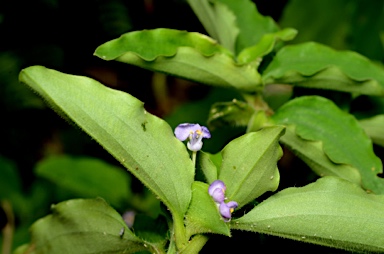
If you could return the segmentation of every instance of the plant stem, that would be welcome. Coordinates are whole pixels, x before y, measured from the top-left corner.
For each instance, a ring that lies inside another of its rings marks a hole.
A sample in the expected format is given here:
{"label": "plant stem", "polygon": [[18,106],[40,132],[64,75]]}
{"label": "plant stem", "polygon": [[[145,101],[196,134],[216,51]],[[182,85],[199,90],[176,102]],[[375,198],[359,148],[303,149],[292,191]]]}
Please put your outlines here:
{"label": "plant stem", "polygon": [[173,219],[173,237],[176,244],[177,248],[179,251],[185,248],[186,244],[187,244],[186,231],[184,224],[184,220],[183,216],[178,216],[178,214],[174,214]]}
{"label": "plant stem", "polygon": [[181,254],[198,253],[203,247],[206,243],[208,241],[209,237],[205,235],[197,235],[192,238],[192,239],[184,249],[180,252]]}
{"label": "plant stem", "polygon": [[198,152],[194,151],[192,153],[192,161],[194,166],[196,167],[196,157],[197,153]]}

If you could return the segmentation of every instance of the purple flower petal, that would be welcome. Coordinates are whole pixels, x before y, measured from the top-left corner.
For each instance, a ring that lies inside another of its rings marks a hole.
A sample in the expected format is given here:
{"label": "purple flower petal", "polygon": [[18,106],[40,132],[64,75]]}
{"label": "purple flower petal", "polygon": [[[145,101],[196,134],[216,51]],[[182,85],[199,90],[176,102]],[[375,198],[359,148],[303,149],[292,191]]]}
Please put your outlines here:
{"label": "purple flower petal", "polygon": [[183,141],[187,139],[190,135],[190,134],[194,132],[193,128],[191,127],[194,127],[194,124],[184,123],[179,125],[178,125],[175,129],[174,133],[177,139],[180,139],[178,140]]}
{"label": "purple flower petal", "polygon": [[211,138],[211,135],[207,127],[203,126],[201,126],[201,130],[203,134],[203,138]]}
{"label": "purple flower petal", "polygon": [[208,189],[208,194],[212,196],[214,191],[218,188],[223,190],[223,194],[224,192],[225,194],[226,186],[223,181],[219,180],[215,180],[215,181],[211,183]]}
{"label": "purple flower petal", "polygon": [[193,151],[197,151],[201,150],[203,144],[202,139],[205,138],[210,138],[211,136],[210,132],[209,131],[205,126],[201,126],[198,124],[183,123],[183,124],[178,125],[175,129],[174,133],[176,137],[177,138],[182,141],[183,141],[189,138],[189,142],[187,144],[189,150]]}
{"label": "purple flower petal", "polygon": [[233,201],[231,201],[226,204],[225,202],[220,203],[219,209],[220,213],[223,218],[225,222],[229,222],[231,219],[231,214],[238,205],[237,202]]}
{"label": "purple flower petal", "polygon": [[211,195],[215,202],[220,203],[224,201],[225,199],[225,197],[224,190],[220,188],[216,188],[213,192],[213,194]]}

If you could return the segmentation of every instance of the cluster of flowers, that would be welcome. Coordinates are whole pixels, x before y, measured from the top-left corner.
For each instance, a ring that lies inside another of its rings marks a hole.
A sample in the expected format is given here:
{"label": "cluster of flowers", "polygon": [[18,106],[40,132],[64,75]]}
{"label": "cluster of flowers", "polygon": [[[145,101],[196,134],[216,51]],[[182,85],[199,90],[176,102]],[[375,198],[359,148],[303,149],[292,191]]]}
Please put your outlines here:
{"label": "cluster of flowers", "polygon": [[226,187],[224,183],[220,180],[215,180],[209,187],[208,191],[209,195],[213,198],[217,205],[219,209],[220,213],[222,217],[225,222],[229,222],[231,219],[231,215],[234,210],[234,209],[238,207],[238,203],[234,201],[231,201],[227,203],[225,203],[225,198],[226,200],[225,193]]}
{"label": "cluster of flowers", "polygon": [[[195,153],[201,149],[203,144],[202,139],[211,137],[209,130],[205,126],[201,126],[198,124],[184,123],[177,126],[174,132],[176,138],[183,142],[188,139],[187,148]],[[220,180],[216,180],[209,186],[208,193],[214,200],[217,205],[219,210],[222,217],[225,222],[229,222],[231,219],[231,215],[234,209],[238,207],[238,202],[232,201],[225,203],[225,193],[226,187],[224,183]]]}

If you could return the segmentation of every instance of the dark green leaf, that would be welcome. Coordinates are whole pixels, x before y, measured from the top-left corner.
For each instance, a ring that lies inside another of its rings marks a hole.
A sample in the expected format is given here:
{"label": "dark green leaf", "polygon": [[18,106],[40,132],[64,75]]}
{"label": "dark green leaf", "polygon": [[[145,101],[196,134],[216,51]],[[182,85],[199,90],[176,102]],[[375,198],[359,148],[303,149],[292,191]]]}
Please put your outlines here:
{"label": "dark green leaf", "polygon": [[256,69],[246,65],[242,66],[237,66],[231,53],[211,38],[198,33],[191,33],[184,31],[160,28],[160,29],[138,31],[127,33],[118,38],[103,44],[96,49],[95,55],[105,60],[114,60],[138,66],[143,68],[166,73],[199,82],[211,85],[220,86],[234,87],[241,90],[252,91],[260,89],[261,85],[261,78]]}
{"label": "dark green leaf", "polygon": [[89,78],[65,74],[39,66],[34,66],[23,70],[20,75],[20,80],[40,94],[59,113],[71,119],[90,135],[94,138],[133,174],[147,186],[168,206],[170,210],[181,218],[187,209],[191,198],[191,189],[194,173],[194,168],[184,144],[175,138],[172,130],[166,122],[146,112],[143,107],[143,103],[126,93],[108,88],[96,81]]}
{"label": "dark green leaf", "polygon": [[354,52],[346,51],[337,51],[323,45],[312,42],[289,46],[287,46],[281,49],[263,73],[263,80],[265,84],[280,83],[292,84],[298,86],[327,89],[371,95],[384,95],[384,69],[378,65],[375,64],[365,57]]}
{"label": "dark green leaf", "polygon": [[283,154],[278,142],[280,138],[284,133],[285,128],[278,126],[273,127],[267,127],[259,131],[246,134],[230,142],[222,151],[222,162],[219,174],[219,179],[223,181],[227,186],[226,195],[229,201],[237,201],[240,207],[251,201],[268,191],[275,191],[278,186],[280,178],[276,163]]}
{"label": "dark green leaf", "polygon": [[131,195],[130,190],[130,180],[129,175],[120,168],[108,164],[100,160],[92,158],[72,158],[68,156],[52,156],[39,162],[36,167],[36,174],[52,181],[53,183],[82,197],[89,197],[93,198],[97,197],[101,197],[105,199],[114,206],[120,206],[123,202],[127,203]]}
{"label": "dark green leaf", "polygon": [[222,219],[217,206],[213,199],[208,193],[208,187],[209,187],[206,183],[198,182],[194,182],[192,189],[193,194],[191,204],[188,211],[186,215],[186,220],[187,234],[192,235],[200,233],[215,233],[230,236],[230,232],[228,224]]}
{"label": "dark green leaf", "polygon": [[139,251],[150,250],[148,245],[133,234],[126,225],[121,216],[102,199],[79,199],[62,202],[52,207],[52,214],[44,217],[31,226],[33,253],[111,253],[133,253]]}
{"label": "dark green leaf", "polygon": [[326,177],[320,179],[316,182],[301,188],[288,188],[272,196],[257,206],[247,214],[240,218],[231,222],[232,228],[280,236],[296,240],[306,242],[361,252],[384,252],[384,212],[384,196],[380,196],[366,193],[358,186],[342,179],[334,177]]}
{"label": "dark green leaf", "polygon": [[[323,150],[326,155],[333,163],[350,165],[352,167],[358,169],[361,176],[361,183],[364,188],[375,193],[380,194],[384,193],[384,180],[377,177],[377,174],[382,172],[382,164],[379,158],[374,154],[371,141],[367,136],[359,125],[356,119],[351,115],[341,110],[331,101],[322,97],[316,96],[306,96],[297,98],[287,103],[280,108],[272,118],[277,124],[290,125],[295,126],[295,133],[301,138],[307,141],[322,141],[316,145],[322,146]],[[306,153],[310,152],[290,142],[296,140],[286,138],[287,146],[297,147],[296,153]],[[356,174],[352,171],[347,175],[352,176]],[[317,160],[312,155],[312,160]],[[322,159],[319,157],[318,164]]]}

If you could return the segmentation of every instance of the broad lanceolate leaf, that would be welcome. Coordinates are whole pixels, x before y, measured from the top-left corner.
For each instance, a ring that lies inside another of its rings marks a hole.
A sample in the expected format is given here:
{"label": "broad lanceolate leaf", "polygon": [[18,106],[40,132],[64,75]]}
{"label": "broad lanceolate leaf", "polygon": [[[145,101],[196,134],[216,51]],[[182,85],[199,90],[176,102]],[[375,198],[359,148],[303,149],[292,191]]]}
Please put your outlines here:
{"label": "broad lanceolate leaf", "polygon": [[36,173],[37,175],[48,179],[56,185],[82,197],[91,197],[89,198],[102,197],[115,207],[127,202],[131,195],[130,190],[130,179],[128,173],[117,167],[100,160],[92,158],[72,158],[68,156],[52,156],[39,162],[36,167]]}
{"label": "broad lanceolate leaf", "polygon": [[71,119],[96,140],[129,170],[156,194],[169,208],[173,212],[181,216],[185,213],[191,198],[191,189],[194,173],[194,167],[183,143],[175,138],[171,129],[166,122],[146,112],[143,107],[143,103],[126,93],[108,88],[98,82],[86,77],[77,76],[65,74],[39,66],[35,66],[22,70],[19,79],[41,95],[61,114]]}
{"label": "broad lanceolate leaf", "polygon": [[302,138],[296,134],[295,126],[287,126],[285,135],[281,137],[280,141],[285,145],[296,155],[308,165],[314,172],[320,176],[337,176],[339,177],[360,185],[361,183],[361,176],[358,170],[350,165],[344,164],[338,164],[331,161],[328,156],[324,153],[322,141],[315,141],[307,140]]}
{"label": "broad lanceolate leaf", "polygon": [[346,51],[337,51],[323,45],[312,42],[284,47],[280,50],[264,72],[262,77],[265,84],[280,83],[292,84],[298,86],[336,90],[371,95],[384,95],[384,69],[375,64],[363,56],[354,52]]}
{"label": "broad lanceolate leaf", "polygon": [[191,204],[186,215],[186,226],[188,235],[192,235],[200,233],[215,233],[230,236],[229,224],[228,224],[222,219],[217,206],[212,197],[208,193],[208,184],[200,182],[194,182],[192,186],[192,199]]}
{"label": "broad lanceolate leaf", "polygon": [[161,28],[161,29],[138,31],[127,33],[118,38],[108,42],[98,47],[95,52],[95,55],[106,60],[114,60],[134,65],[155,71],[163,72],[202,83],[211,85],[233,87],[241,90],[252,91],[260,89],[261,85],[261,78],[256,69],[246,65],[240,66],[236,65],[231,53],[212,39],[202,34]]}
{"label": "broad lanceolate leaf", "polygon": [[[374,154],[371,141],[364,132],[354,117],[342,111],[331,101],[322,97],[316,96],[306,96],[292,100],[281,107],[272,118],[277,124],[290,125],[294,126],[296,135],[305,140],[310,141],[321,141],[323,150],[327,157],[333,162],[339,164],[345,164],[357,169],[360,174],[363,188],[378,194],[384,193],[384,180],[378,177],[377,174],[382,172],[382,164],[379,158]],[[281,140],[289,146],[294,147],[297,153],[304,157],[310,152],[293,143],[296,140],[287,138]],[[352,176],[356,173],[352,171],[346,175]],[[316,158],[311,156],[312,160],[316,163]],[[319,156],[319,162],[324,160]]]}
{"label": "broad lanceolate leaf", "polygon": [[274,33],[265,34],[258,43],[250,47],[243,49],[239,54],[237,58],[239,64],[246,64],[254,62],[258,65],[262,57],[270,53],[274,48],[276,43],[280,40],[285,41],[291,40],[297,35],[297,30],[291,28],[287,28]]}
{"label": "broad lanceolate leaf", "polygon": [[384,146],[384,115],[378,115],[368,119],[364,119],[359,121],[360,125],[375,144],[377,144],[381,146]]}
{"label": "broad lanceolate leaf", "polygon": [[99,253],[133,253],[139,251],[150,250],[150,247],[132,233],[123,220],[121,216],[102,199],[79,199],[62,202],[52,207],[53,213],[39,220],[31,226],[33,253]]}
{"label": "broad lanceolate leaf", "polygon": [[237,201],[240,207],[251,201],[268,191],[275,191],[279,183],[279,173],[276,165],[278,160],[283,154],[278,142],[280,138],[284,133],[285,128],[278,126],[273,127],[267,127],[259,131],[246,134],[230,142],[221,152],[223,159],[219,174],[219,179],[223,181],[227,186],[226,195],[229,201]]}
{"label": "broad lanceolate leaf", "polygon": [[238,229],[269,234],[306,242],[361,252],[384,252],[384,213],[384,196],[380,195],[367,194],[358,186],[342,179],[334,177],[324,177],[313,183],[301,188],[288,188],[272,196],[257,206],[247,214],[231,223],[233,228]]}
{"label": "broad lanceolate leaf", "polygon": [[224,4],[235,14],[236,18],[236,24],[240,31],[237,39],[236,46],[236,52],[238,53],[245,48],[252,46],[259,42],[260,40],[265,34],[277,32],[279,28],[272,18],[263,16],[259,13],[255,5],[252,1],[248,0],[217,0]]}
{"label": "broad lanceolate leaf", "polygon": [[235,53],[235,45],[237,37],[239,30],[236,25],[236,18],[231,10],[229,10],[227,6],[223,4],[218,1],[198,0],[189,0],[187,1],[211,37],[215,39],[222,45],[228,49],[233,53]]}

